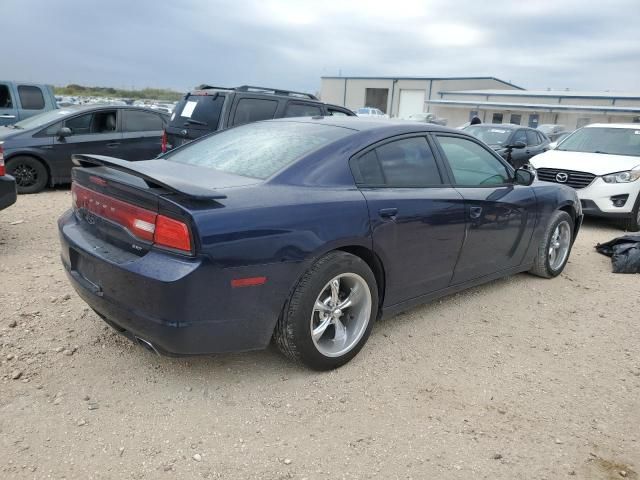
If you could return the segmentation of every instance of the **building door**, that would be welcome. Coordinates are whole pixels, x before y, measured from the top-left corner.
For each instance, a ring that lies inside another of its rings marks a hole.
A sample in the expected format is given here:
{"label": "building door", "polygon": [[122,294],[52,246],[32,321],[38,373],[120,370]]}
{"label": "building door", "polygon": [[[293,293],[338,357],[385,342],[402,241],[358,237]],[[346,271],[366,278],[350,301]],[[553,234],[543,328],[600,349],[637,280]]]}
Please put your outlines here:
{"label": "building door", "polygon": [[411,115],[424,112],[425,90],[417,90],[401,89],[400,92],[399,106],[398,117],[402,119],[407,119]]}
{"label": "building door", "polygon": [[388,114],[387,108],[389,89],[385,88],[365,88],[365,107],[377,108],[383,112]]}
{"label": "building door", "polygon": [[528,126],[531,128],[536,128],[538,127],[539,119],[539,114],[535,113],[536,114],[531,114],[529,115],[529,119]]}

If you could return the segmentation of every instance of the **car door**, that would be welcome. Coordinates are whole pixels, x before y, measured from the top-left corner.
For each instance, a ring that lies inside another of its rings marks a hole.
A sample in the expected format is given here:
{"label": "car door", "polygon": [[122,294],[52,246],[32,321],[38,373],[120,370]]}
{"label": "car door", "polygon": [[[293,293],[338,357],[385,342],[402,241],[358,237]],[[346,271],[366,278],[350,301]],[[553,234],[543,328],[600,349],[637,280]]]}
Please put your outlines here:
{"label": "car door", "polygon": [[162,137],[164,125],[164,121],[162,115],[150,111],[146,111],[139,109],[129,109],[125,108],[120,110],[122,121],[122,143],[120,147],[120,158],[128,160],[139,160],[152,159],[156,157],[161,153],[162,147]]}
{"label": "car door", "polygon": [[20,120],[18,114],[17,104],[12,86],[10,83],[0,82],[0,126],[12,124]]}
{"label": "car door", "polygon": [[[514,148],[511,153],[511,163],[514,168],[518,168],[525,164],[530,157],[527,148],[529,147],[525,147],[520,149]],[[508,143],[511,145],[515,145],[516,142],[521,142],[527,145],[527,135],[525,129],[517,129],[513,134],[510,139]]]}
{"label": "car door", "polygon": [[528,163],[530,159],[534,156],[544,152],[544,151],[548,150],[548,143],[541,133],[532,130],[526,130],[527,140],[527,146],[525,150],[526,156],[525,162]]}
{"label": "car door", "polygon": [[440,166],[425,135],[394,137],[375,145],[350,160],[355,179],[368,204],[374,250],[384,263],[386,276],[385,291],[385,305],[390,306],[448,286],[462,244],[465,227],[463,198],[454,188],[444,183]]}
{"label": "car door", "polygon": [[450,178],[456,189],[464,199],[466,223],[465,238],[451,283],[455,285],[516,267],[521,264],[529,243],[536,220],[537,207],[535,194],[532,187],[514,184],[512,171],[504,161],[492,151],[474,139],[453,134],[443,133],[435,136]]}
{"label": "car door", "polygon": [[69,172],[72,166],[71,155],[76,154],[94,154],[118,157],[120,153],[121,137],[122,135],[118,128],[117,109],[110,109],[80,114],[65,120],[63,126],[71,129],[71,135],[66,137],[56,136],[51,147],[51,158],[55,169],[61,172]]}

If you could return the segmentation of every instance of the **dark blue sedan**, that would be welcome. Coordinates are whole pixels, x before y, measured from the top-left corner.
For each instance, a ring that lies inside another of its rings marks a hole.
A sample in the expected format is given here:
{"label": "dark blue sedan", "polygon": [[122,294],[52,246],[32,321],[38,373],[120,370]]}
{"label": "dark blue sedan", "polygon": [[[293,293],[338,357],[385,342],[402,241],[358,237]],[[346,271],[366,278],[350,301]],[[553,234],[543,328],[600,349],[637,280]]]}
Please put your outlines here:
{"label": "dark blue sedan", "polygon": [[133,163],[102,156],[78,155],[73,173],[73,207],[59,219],[63,263],[76,292],[110,325],[152,351],[174,356],[266,348],[272,338],[284,354],[315,369],[331,369],[348,362],[363,347],[377,318],[394,314],[430,300],[504,276],[526,271],[548,278],[557,276],[564,268],[582,220],[581,206],[573,189],[552,183],[534,183],[534,173],[527,169],[513,170],[500,156],[469,134],[429,124],[315,117],[262,122],[241,126],[199,139],[158,159]]}

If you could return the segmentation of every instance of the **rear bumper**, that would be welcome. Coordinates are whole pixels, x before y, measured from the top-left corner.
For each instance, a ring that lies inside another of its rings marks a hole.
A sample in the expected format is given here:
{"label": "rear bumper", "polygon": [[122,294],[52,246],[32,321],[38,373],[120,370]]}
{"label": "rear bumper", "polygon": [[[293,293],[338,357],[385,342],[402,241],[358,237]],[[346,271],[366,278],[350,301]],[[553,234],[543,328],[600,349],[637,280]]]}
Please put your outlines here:
{"label": "rear bumper", "polygon": [[[151,343],[159,353],[170,355],[191,355],[260,349],[269,345],[274,327],[287,295],[289,276],[295,269],[296,264],[279,264],[232,268],[220,268],[205,258],[187,258],[167,253],[152,251],[143,256],[114,261],[102,255],[104,245],[81,227],[75,215],[69,210],[58,221],[62,252],[62,261],[70,282],[82,299],[115,329],[132,338],[137,337]],[[231,279],[267,275],[267,284],[253,287],[232,288]]]}
{"label": "rear bumper", "polygon": [[17,199],[17,189],[15,179],[11,176],[5,175],[0,177],[0,210],[8,207],[15,203]]}

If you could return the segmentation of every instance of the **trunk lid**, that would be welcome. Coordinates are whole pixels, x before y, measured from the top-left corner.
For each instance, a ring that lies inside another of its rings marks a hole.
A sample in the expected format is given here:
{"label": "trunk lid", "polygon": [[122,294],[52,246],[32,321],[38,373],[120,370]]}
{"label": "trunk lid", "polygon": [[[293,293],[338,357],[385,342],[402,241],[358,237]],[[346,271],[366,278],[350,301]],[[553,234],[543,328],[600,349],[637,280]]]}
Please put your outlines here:
{"label": "trunk lid", "polygon": [[219,172],[209,168],[180,164],[164,160],[129,162],[114,158],[90,155],[74,155],[73,160],[78,167],[72,170],[73,183],[72,190],[74,212],[81,228],[102,242],[118,248],[111,253],[117,257],[122,256],[118,249],[141,257],[155,247],[185,255],[194,256],[198,249],[197,227],[193,220],[193,213],[197,210],[225,207],[222,202],[227,196],[219,190],[255,183],[259,180]]}

